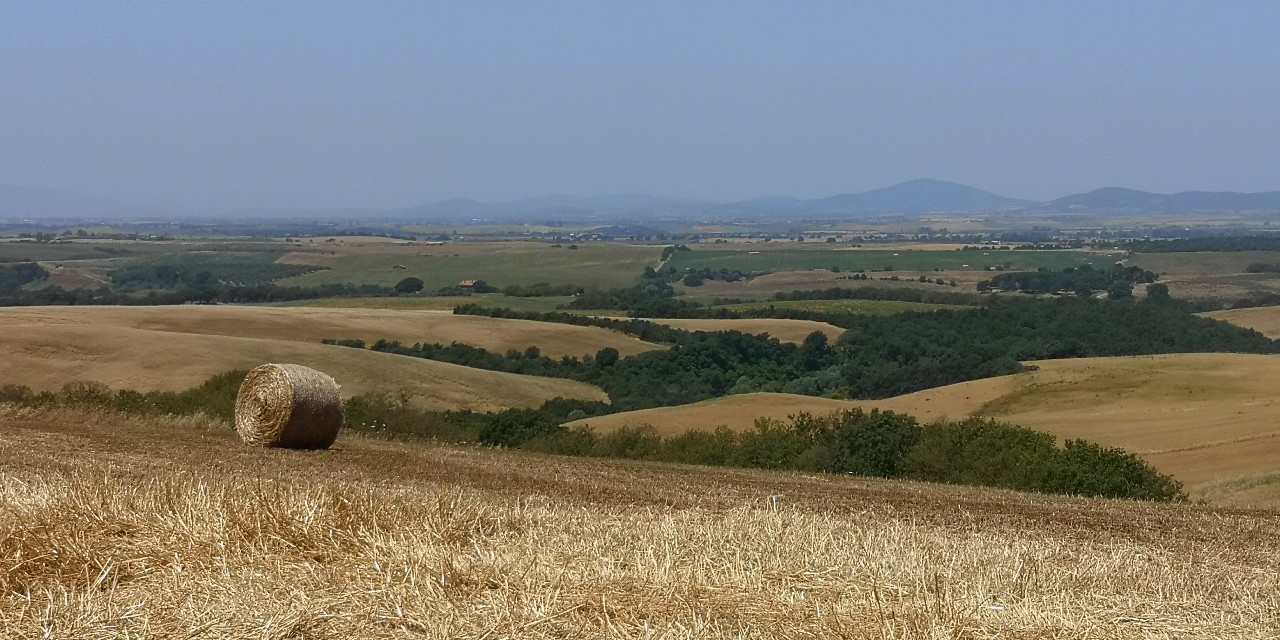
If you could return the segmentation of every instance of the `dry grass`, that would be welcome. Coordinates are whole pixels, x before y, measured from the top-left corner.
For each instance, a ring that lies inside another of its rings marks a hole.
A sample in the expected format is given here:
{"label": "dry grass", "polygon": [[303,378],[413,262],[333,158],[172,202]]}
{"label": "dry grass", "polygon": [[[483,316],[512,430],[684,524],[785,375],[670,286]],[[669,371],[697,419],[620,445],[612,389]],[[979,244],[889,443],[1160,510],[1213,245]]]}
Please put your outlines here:
{"label": "dry grass", "polygon": [[70,380],[95,380],[117,389],[180,391],[197,385],[214,375],[232,369],[250,369],[266,362],[285,362],[305,365],[333,375],[347,396],[373,391],[405,394],[420,406],[441,409],[491,410],[512,407],[533,407],[555,396],[600,400],[606,399],[601,389],[573,381],[486,371],[439,362],[317,343],[172,332],[89,324],[57,324],[52,321],[43,322],[33,315],[29,324],[7,323],[0,331],[0,384],[22,384],[37,390],[56,390]]}
{"label": "dry grass", "polygon": [[650,425],[661,435],[672,436],[695,430],[709,431],[723,425],[735,430],[749,429],[756,419],[763,417],[782,420],[801,412],[824,414],[858,405],[857,403],[800,395],[777,393],[752,393],[723,397],[686,405],[646,409],[617,413],[569,422],[570,426],[587,425],[601,433],[608,433],[627,426]]}
{"label": "dry grass", "polygon": [[[199,420],[143,421],[116,416],[0,409],[0,636],[76,638],[172,637],[337,638],[650,638],[833,637],[862,638],[1065,638],[1272,637],[1280,624],[1280,516],[1275,514],[1057,498],[894,482],[562,459],[469,449],[412,447],[343,437],[329,452],[300,453],[240,447],[229,430]],[[779,511],[765,507],[768,495],[783,495]]]}
{"label": "dry grass", "polygon": [[102,330],[105,341],[111,339],[109,333],[114,327],[167,333],[245,337],[285,341],[316,343],[325,338],[357,338],[371,342],[383,338],[411,344],[417,342],[462,343],[499,352],[536,346],[546,355],[557,358],[564,355],[578,356],[611,346],[626,356],[662,347],[602,328],[475,316],[456,316],[447,311],[372,309],[334,309],[283,307],[213,306],[188,305],[157,307],[64,307],[8,308],[0,310],[0,329],[7,331],[29,331],[36,327],[56,325],[93,326]]}
{"label": "dry grass", "polygon": [[1135,254],[1125,260],[1126,265],[1136,266],[1181,280],[1189,277],[1206,276],[1219,276],[1229,274],[1243,274],[1247,266],[1254,263],[1276,263],[1276,253],[1265,251],[1205,252],[1180,252]]}
{"label": "dry grass", "polygon": [[1257,307],[1210,312],[1201,315],[1240,326],[1256,330],[1272,339],[1280,338],[1280,307]]}
{"label": "dry grass", "polygon": [[1280,357],[1238,354],[1180,354],[1163,356],[1075,359],[1037,362],[1037,371],[952,385],[880,401],[848,402],[782,394],[749,394],[678,407],[622,413],[582,421],[603,432],[629,425],[650,424],[669,434],[724,425],[736,429],[750,428],[756,416],[781,418],[802,411],[820,413],[851,406],[876,407],[909,413],[924,420],[982,414],[1067,438],[1082,438],[1132,451],[1186,483],[1194,495],[1226,504],[1280,507],[1280,449],[1280,427],[1274,419],[1280,408]]}
{"label": "dry grass", "polygon": [[786,319],[667,319],[651,319],[652,322],[690,331],[723,331],[734,330],[751,334],[767,333],[782,342],[801,343],[807,336],[816,331],[823,332],[832,343],[844,333],[844,329],[822,322],[808,320]]}

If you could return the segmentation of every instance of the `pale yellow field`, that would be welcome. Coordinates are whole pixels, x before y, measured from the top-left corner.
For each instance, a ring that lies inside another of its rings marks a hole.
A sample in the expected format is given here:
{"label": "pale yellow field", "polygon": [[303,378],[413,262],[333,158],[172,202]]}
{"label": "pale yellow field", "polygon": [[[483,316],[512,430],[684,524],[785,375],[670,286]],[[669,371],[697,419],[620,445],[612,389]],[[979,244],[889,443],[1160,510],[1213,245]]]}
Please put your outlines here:
{"label": "pale yellow field", "polygon": [[823,322],[794,319],[651,319],[652,322],[690,331],[723,331],[734,330],[750,334],[766,333],[782,342],[801,343],[809,335],[816,331],[823,332],[832,343],[844,333],[844,329]]}
{"label": "pale yellow field", "polygon": [[120,638],[403,639],[728,638],[1063,639],[1274,638],[1280,625],[1280,515],[1266,512],[1069,498],[871,479],[566,458],[482,448],[406,445],[343,435],[329,452],[295,452],[244,447],[227,426],[198,418],[139,418],[71,410],[32,410],[0,406],[0,637],[64,640]]}
{"label": "pale yellow field", "polygon": [[1280,307],[1261,307],[1225,310],[1205,313],[1200,315],[1244,327],[1256,330],[1270,338],[1274,339],[1280,336]]}
{"label": "pale yellow field", "polygon": [[1180,354],[1160,356],[1037,361],[1038,371],[959,384],[878,401],[847,402],[781,394],[755,394],[729,397],[688,406],[623,413],[583,421],[604,432],[626,425],[649,424],[667,434],[693,429],[711,430],[721,424],[738,430],[750,427],[757,416],[782,417],[802,411],[817,413],[850,406],[875,407],[908,413],[925,420],[980,414],[1054,434],[1062,438],[1082,438],[1135,452],[1164,472],[1181,479],[1194,494],[1227,504],[1280,506],[1280,447],[1280,397],[1280,356],[1233,354]]}
{"label": "pale yellow field", "polygon": [[289,362],[310,366],[334,376],[347,396],[373,391],[407,395],[419,406],[440,409],[495,410],[510,407],[533,407],[555,396],[600,400],[607,399],[600,389],[572,381],[485,371],[445,363],[312,342],[199,334],[121,326],[108,323],[68,322],[61,314],[4,314],[0,320],[0,384],[24,385],[37,390],[56,390],[70,380],[99,381],[115,389],[152,390],[181,390],[196,386],[216,374],[233,369],[247,369],[268,362]]}
{"label": "pale yellow field", "polygon": [[669,436],[695,430],[710,431],[722,425],[737,430],[749,429],[757,418],[765,417],[783,420],[790,415],[805,412],[820,414],[857,406],[857,403],[809,396],[777,393],[753,393],[729,396],[681,406],[656,408],[618,413],[570,422],[570,426],[587,425],[599,432],[610,432],[626,426],[648,425],[654,427],[658,433]]}
{"label": "pale yellow field", "polygon": [[564,355],[579,357],[612,346],[625,356],[662,347],[607,329],[521,320],[455,315],[448,311],[184,305],[156,307],[85,307],[0,308],[0,327],[40,325],[93,326],[103,330],[114,327],[178,334],[217,335],[312,343],[318,343],[325,338],[356,338],[371,343],[378,339],[398,340],[407,345],[417,342],[448,344],[455,341],[501,353],[512,348],[522,350],[535,345],[546,355],[557,358]]}

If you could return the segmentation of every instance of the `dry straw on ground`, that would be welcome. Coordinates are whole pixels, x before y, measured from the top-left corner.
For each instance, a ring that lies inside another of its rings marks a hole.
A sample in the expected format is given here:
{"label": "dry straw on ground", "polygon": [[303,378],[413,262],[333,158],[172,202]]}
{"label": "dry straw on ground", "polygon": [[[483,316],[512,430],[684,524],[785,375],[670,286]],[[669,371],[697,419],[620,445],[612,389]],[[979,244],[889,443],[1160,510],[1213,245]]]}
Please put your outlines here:
{"label": "dry straw on ground", "polygon": [[[866,479],[540,456],[515,451],[399,444],[346,436],[327,454],[226,445],[236,436],[207,418],[140,418],[63,409],[35,410],[0,406],[0,638],[256,638],[278,640],[513,638],[523,639],[880,638],[1043,640],[1048,639],[1276,638],[1280,615],[1280,513],[1078,499]],[[776,511],[768,508],[769,495],[785,495]]]}
{"label": "dry straw on ground", "polygon": [[235,409],[237,430],[247,445],[301,449],[322,449],[331,447],[343,423],[343,410],[339,387],[333,378],[321,372],[301,365],[289,364],[266,364],[255,368],[247,375],[239,390]]}

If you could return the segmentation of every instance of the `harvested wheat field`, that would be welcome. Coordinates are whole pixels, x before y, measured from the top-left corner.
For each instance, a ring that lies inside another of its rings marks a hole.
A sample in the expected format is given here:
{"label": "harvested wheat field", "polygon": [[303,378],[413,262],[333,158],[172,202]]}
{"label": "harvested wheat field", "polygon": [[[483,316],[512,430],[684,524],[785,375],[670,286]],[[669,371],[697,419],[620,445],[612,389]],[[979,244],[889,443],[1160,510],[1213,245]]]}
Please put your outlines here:
{"label": "harvested wheat field", "polygon": [[782,342],[801,343],[809,335],[816,331],[823,332],[832,343],[844,333],[844,329],[827,323],[809,320],[788,319],[648,319],[652,322],[690,331],[728,331],[733,330],[751,334],[766,333]]}
{"label": "harvested wheat field", "polygon": [[[0,636],[52,638],[173,637],[336,638],[1066,638],[1273,637],[1280,621],[1280,514],[1056,497],[921,484],[534,456],[526,453],[396,444],[343,436],[329,452],[303,453],[242,447],[227,426],[198,419],[135,419],[115,414],[0,409],[0,614]],[[769,495],[782,495],[778,510],[767,508]]]}
{"label": "harvested wheat field", "polygon": [[214,335],[316,343],[326,338],[358,338],[370,343],[383,338],[410,344],[417,342],[446,344],[457,342],[499,352],[536,346],[546,355],[557,358],[564,355],[579,356],[613,346],[624,356],[664,348],[608,329],[522,320],[456,315],[443,311],[185,305],[152,307],[84,306],[0,309],[0,331],[19,330],[23,327],[57,325],[93,325],[108,334],[115,327],[181,334]]}
{"label": "harvested wheat field", "polygon": [[408,395],[418,406],[440,409],[494,410],[511,407],[533,407],[555,396],[601,400],[607,399],[599,388],[572,381],[487,371],[434,361],[318,343],[171,332],[82,323],[33,322],[29,324],[7,324],[0,333],[0,384],[21,384],[37,390],[54,390],[73,380],[98,381],[115,389],[152,390],[183,390],[200,384],[212,376],[232,369],[249,369],[269,361],[302,364],[332,375],[342,387],[344,397],[374,391]]}
{"label": "harvested wheat field", "polygon": [[754,394],[728,397],[686,406],[621,413],[583,421],[599,431],[610,431],[626,425],[649,424],[668,435],[694,429],[711,430],[722,424],[734,429],[749,428],[757,416],[780,417],[804,411],[819,413],[852,406],[875,407],[908,413],[925,420],[981,414],[1067,438],[1081,438],[1132,451],[1185,483],[1193,495],[1231,504],[1280,507],[1280,413],[1280,357],[1242,354],[1179,354],[1156,356],[1076,359],[1035,362],[1037,371],[952,385],[879,401],[846,402],[783,394]]}
{"label": "harvested wheat field", "polygon": [[1280,338],[1280,307],[1264,307],[1248,308],[1209,312],[1200,315],[1258,331],[1268,337],[1273,339]]}

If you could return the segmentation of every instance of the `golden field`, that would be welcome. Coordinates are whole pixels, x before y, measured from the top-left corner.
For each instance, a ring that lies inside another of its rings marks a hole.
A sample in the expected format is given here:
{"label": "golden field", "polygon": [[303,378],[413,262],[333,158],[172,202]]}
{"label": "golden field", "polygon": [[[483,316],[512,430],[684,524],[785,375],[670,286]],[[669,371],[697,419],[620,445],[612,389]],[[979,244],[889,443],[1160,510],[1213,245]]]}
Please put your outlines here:
{"label": "golden field", "polygon": [[1256,307],[1209,312],[1200,315],[1255,330],[1273,339],[1280,337],[1280,307]]}
{"label": "golden field", "polygon": [[875,407],[908,413],[923,420],[985,415],[1066,438],[1081,438],[1132,451],[1185,483],[1193,495],[1220,503],[1280,507],[1280,434],[1275,418],[1280,411],[1280,357],[1242,354],[1179,354],[1155,356],[1074,359],[1035,362],[1036,370],[1014,375],[968,382],[877,401],[848,402],[782,394],[753,394],[719,399],[687,406],[628,412],[580,421],[604,432],[626,425],[649,424],[668,435],[694,429],[710,430],[722,424],[735,429],[749,428],[758,416],[781,418],[803,411],[822,413],[850,406]]}
{"label": "golden field", "polygon": [[[0,410],[0,634],[17,638],[829,638],[1267,638],[1280,626],[1280,514],[1056,497],[877,480],[558,458],[506,451],[397,444],[343,436],[331,451],[306,453],[244,448],[226,426],[199,419],[143,419],[63,410]],[[768,508],[769,495],[782,496],[778,510]]]}
{"label": "golden field", "polygon": [[816,331],[824,333],[832,343],[844,333],[844,329],[827,323],[809,320],[789,319],[662,319],[649,319],[652,322],[690,331],[737,331],[750,334],[766,333],[782,342],[801,343],[807,336]]}
{"label": "golden field", "polygon": [[[71,308],[11,309],[0,312],[0,384],[24,385],[37,390],[55,390],[72,380],[98,381],[115,389],[152,390],[183,390],[200,384],[212,376],[233,369],[248,369],[267,362],[288,362],[306,365],[327,372],[337,380],[346,396],[372,391],[406,395],[417,405],[437,409],[470,409],[483,411],[536,406],[555,396],[600,400],[607,399],[601,389],[571,381],[486,371],[440,362],[292,339],[286,334],[273,339],[177,331],[179,314],[195,307],[160,309],[163,313],[112,316],[105,309]],[[114,325],[123,318],[133,318],[139,326]],[[228,333],[241,325],[229,321],[224,327]],[[197,323],[197,327],[211,332],[210,324]],[[65,313],[77,309],[80,315]]]}
{"label": "golden field", "polygon": [[501,353],[513,348],[521,351],[536,345],[544,355],[557,358],[566,355],[577,357],[613,346],[624,356],[664,347],[602,328],[475,316],[457,316],[448,311],[200,305],[154,307],[93,306],[0,308],[0,328],[51,326],[95,326],[105,333],[115,328],[179,334],[227,336],[311,343],[319,343],[323,338],[362,339],[369,343],[380,339],[397,340],[408,345],[418,342],[447,344],[457,342]]}

